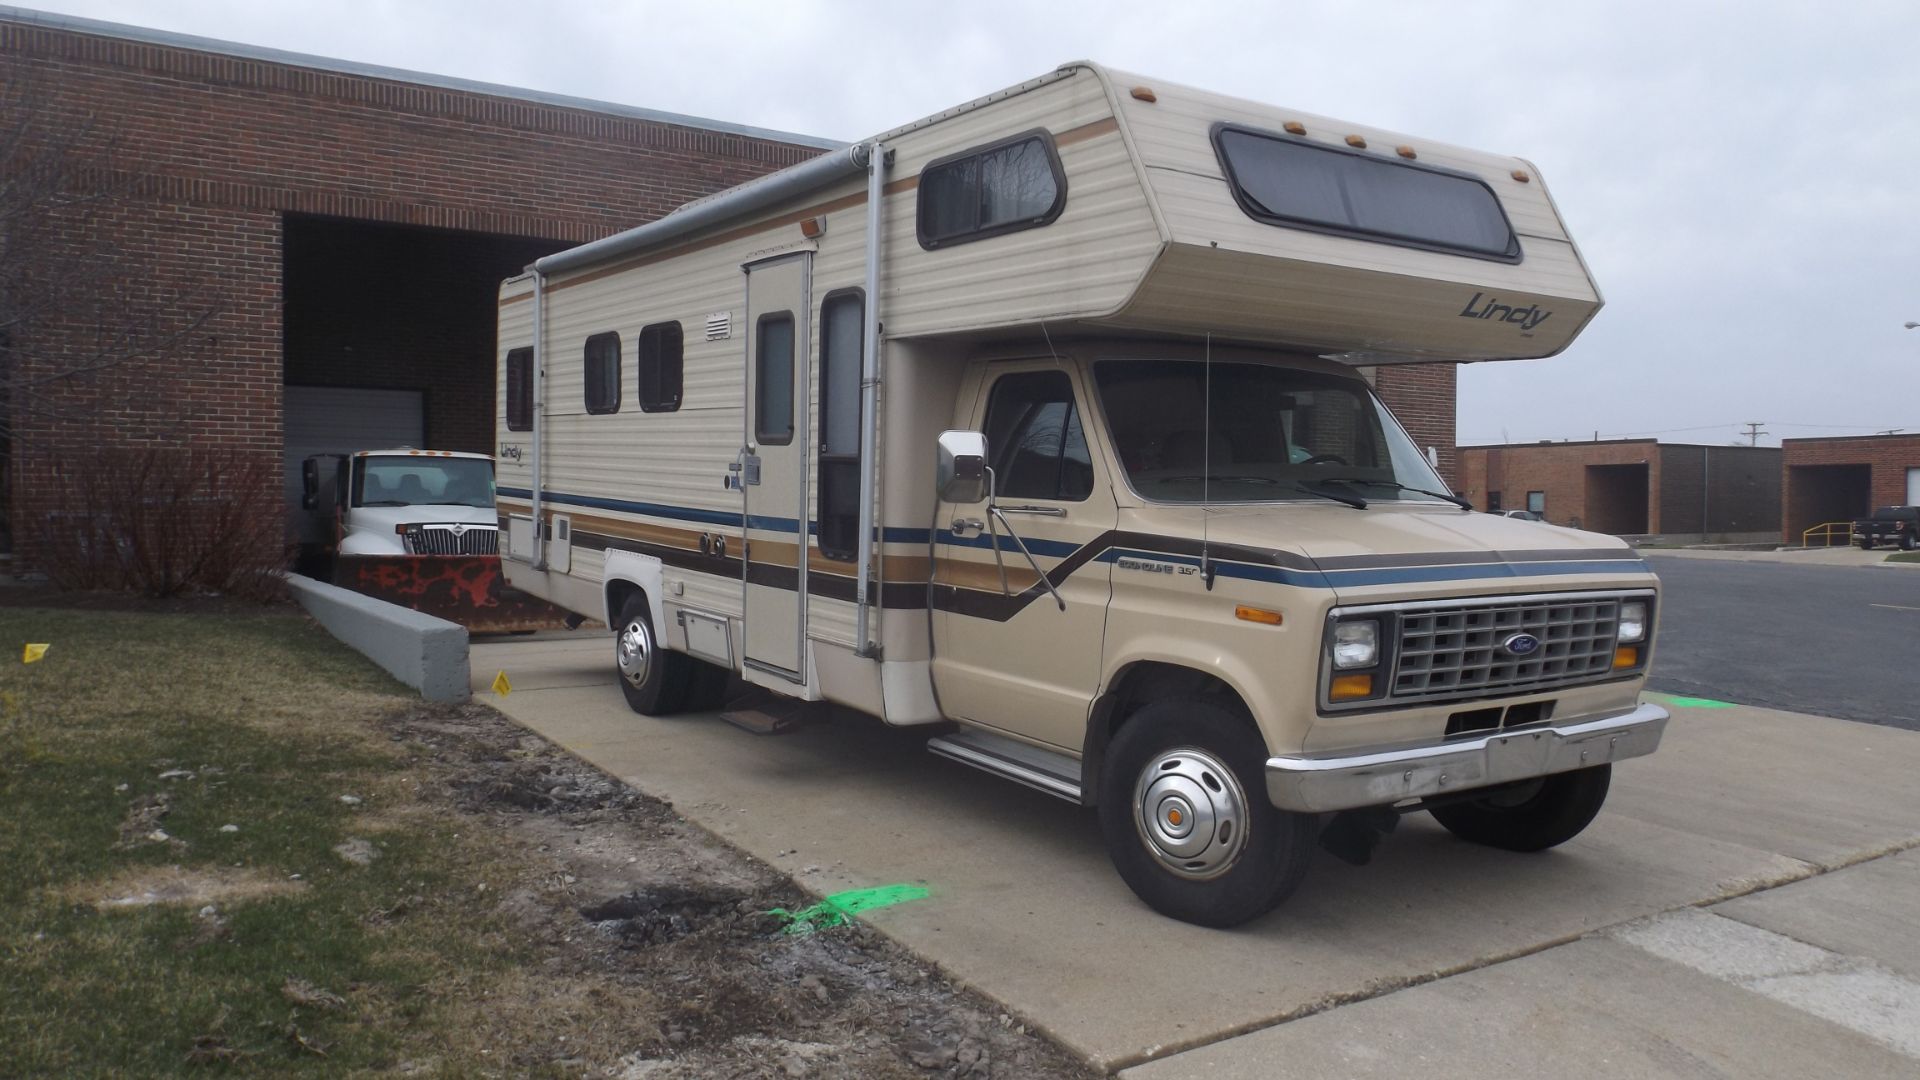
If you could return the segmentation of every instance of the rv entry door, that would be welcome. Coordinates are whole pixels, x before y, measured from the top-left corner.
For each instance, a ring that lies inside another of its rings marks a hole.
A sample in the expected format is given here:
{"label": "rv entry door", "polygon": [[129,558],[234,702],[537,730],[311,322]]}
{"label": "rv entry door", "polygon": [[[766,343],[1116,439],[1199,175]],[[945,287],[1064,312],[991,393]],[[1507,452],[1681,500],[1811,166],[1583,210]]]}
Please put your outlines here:
{"label": "rv entry door", "polygon": [[803,683],[808,550],[807,485],[811,252],[801,252],[746,264],[745,437],[741,463],[741,489],[744,495],[743,606],[744,639],[743,660],[748,667]]}

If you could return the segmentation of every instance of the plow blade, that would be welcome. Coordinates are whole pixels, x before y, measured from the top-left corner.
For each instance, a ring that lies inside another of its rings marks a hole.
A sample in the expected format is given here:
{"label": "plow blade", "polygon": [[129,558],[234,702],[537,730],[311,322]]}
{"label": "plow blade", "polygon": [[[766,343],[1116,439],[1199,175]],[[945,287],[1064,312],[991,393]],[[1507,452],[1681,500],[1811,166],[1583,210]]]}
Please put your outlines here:
{"label": "plow blade", "polygon": [[335,585],[462,625],[475,634],[562,628],[570,613],[547,602],[506,585],[499,556],[374,556],[338,556],[335,567]]}

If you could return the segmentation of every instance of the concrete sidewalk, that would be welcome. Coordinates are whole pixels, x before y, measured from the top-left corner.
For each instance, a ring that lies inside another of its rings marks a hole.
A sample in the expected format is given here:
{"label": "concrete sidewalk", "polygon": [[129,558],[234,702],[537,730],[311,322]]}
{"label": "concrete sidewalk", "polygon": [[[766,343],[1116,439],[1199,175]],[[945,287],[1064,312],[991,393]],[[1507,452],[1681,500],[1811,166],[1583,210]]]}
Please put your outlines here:
{"label": "concrete sidewalk", "polygon": [[[1235,932],[1205,931],[1156,916],[1133,897],[1109,867],[1092,813],[926,754],[923,735],[846,714],[782,737],[756,737],[706,716],[653,719],[628,712],[613,680],[609,638],[592,637],[474,645],[475,695],[822,893],[858,886],[923,881],[932,897],[862,917],[1105,1068],[1120,1068],[1203,1047],[1140,1072],[1140,1076],[1271,1075],[1278,1061],[1299,1075],[1507,1072],[1680,1073],[1702,1065],[1750,1075],[1911,1074],[1920,1064],[1878,1038],[1609,936],[1625,924],[1798,881],[1842,890],[1862,915],[1811,925],[1821,903],[1786,904],[1763,924],[1748,899],[1724,910],[1787,934],[1819,930],[1832,954],[1885,963],[1873,918],[1920,920],[1912,888],[1886,904],[1869,899],[1871,859],[1920,843],[1920,733],[1750,708],[1679,708],[1660,754],[1619,767],[1608,812],[1578,840],[1545,855],[1520,856],[1462,845],[1421,814],[1407,819],[1364,869],[1321,857],[1300,892],[1277,912]],[[1373,1063],[1330,1056],[1336,1043],[1378,1023]],[[484,688],[504,668],[515,690],[502,699]],[[1592,1055],[1621,1039],[1643,1039],[1627,1056]]]}
{"label": "concrete sidewalk", "polygon": [[1658,558],[1673,558],[1744,562],[1777,563],[1807,566],[1884,566],[1905,569],[1920,569],[1920,563],[1888,562],[1888,556],[1896,553],[1896,549],[1884,546],[1869,550],[1862,550],[1849,545],[1823,548],[1768,550],[1760,551],[1665,548],[1651,547],[1638,549],[1642,555]]}

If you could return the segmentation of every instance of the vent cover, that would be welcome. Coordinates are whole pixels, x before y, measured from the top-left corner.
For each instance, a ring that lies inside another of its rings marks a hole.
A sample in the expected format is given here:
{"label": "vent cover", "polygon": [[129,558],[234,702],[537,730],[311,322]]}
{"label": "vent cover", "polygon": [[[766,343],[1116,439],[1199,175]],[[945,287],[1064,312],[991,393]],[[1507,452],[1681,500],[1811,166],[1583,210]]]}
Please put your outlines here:
{"label": "vent cover", "polygon": [[705,340],[718,340],[730,338],[731,332],[731,311],[725,311],[708,314],[705,321]]}

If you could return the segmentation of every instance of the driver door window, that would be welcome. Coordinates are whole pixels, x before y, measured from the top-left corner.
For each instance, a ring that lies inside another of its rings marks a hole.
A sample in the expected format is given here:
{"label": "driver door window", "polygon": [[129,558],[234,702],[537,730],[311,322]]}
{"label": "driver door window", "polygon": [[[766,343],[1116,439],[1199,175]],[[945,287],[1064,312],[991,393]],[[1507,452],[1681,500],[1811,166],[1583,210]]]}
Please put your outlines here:
{"label": "driver door window", "polygon": [[998,497],[1008,499],[1038,499],[1054,501],[1084,501],[1094,487],[1091,459],[1070,379],[1063,371],[1035,371],[1002,376],[994,385],[986,417],[985,428]]}

